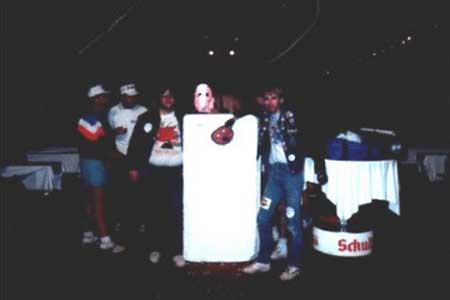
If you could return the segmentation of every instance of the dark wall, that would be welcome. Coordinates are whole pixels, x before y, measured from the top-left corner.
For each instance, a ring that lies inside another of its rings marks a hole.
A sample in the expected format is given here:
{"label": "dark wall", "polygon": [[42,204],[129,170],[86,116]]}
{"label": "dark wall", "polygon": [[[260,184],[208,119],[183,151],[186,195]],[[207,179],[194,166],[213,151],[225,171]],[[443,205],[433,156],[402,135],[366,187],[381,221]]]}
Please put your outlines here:
{"label": "dark wall", "polygon": [[[25,146],[24,133],[25,122],[24,117],[24,59],[22,54],[16,51],[21,48],[21,41],[12,33],[8,31],[4,38],[5,43],[1,46],[1,80],[2,84],[1,89],[1,157],[1,161],[19,160],[24,158],[24,150]],[[12,18],[8,18],[2,21],[7,28],[14,28],[18,21]]]}
{"label": "dark wall", "polygon": [[[284,83],[291,101],[297,102],[303,111],[307,122],[316,128],[328,128],[351,122],[369,126],[388,127],[401,130],[412,144],[449,145],[448,48],[448,32],[427,32],[415,45],[411,51],[394,55],[379,61],[355,64],[353,60],[360,52],[392,38],[396,34],[406,30],[409,25],[417,26],[434,21],[448,25],[448,4],[444,1],[382,1],[375,3],[321,1],[322,15],[319,24],[311,34],[281,60],[273,64],[267,64],[262,62],[281,50],[300,33],[312,19],[314,6],[309,3],[298,7],[298,14],[281,12],[280,21],[273,18],[278,12],[271,6],[255,15],[251,4],[246,4],[238,14],[239,6],[215,9],[216,15],[224,14],[211,27],[217,36],[226,36],[227,30],[241,24],[243,41],[241,54],[232,59],[210,59],[204,55],[205,48],[199,40],[205,25],[195,11],[201,15],[202,1],[184,2],[179,9],[171,10],[172,2],[155,1],[144,4],[103,40],[81,56],[76,52],[111,23],[132,1],[99,1],[88,3],[53,1],[26,2],[18,0],[8,4],[8,36],[15,41],[9,44],[8,67],[7,128],[8,144],[29,147],[53,144],[71,144],[73,139],[74,121],[85,105],[87,88],[94,83],[103,83],[115,92],[114,97],[116,101],[119,84],[134,81],[143,92],[144,101],[149,102],[155,86],[155,79],[178,79],[185,91],[182,101],[190,102],[195,83],[201,80],[212,82],[218,87],[231,80],[240,82],[244,87],[259,79],[276,79]],[[331,76],[323,76],[323,70],[331,70]],[[171,11],[170,17],[161,12]]]}

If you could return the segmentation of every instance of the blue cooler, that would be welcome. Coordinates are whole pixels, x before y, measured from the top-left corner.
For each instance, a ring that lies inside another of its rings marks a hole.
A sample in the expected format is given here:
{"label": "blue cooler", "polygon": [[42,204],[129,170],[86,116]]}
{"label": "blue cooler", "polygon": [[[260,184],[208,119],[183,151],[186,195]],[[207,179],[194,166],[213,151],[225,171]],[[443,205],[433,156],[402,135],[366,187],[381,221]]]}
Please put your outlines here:
{"label": "blue cooler", "polygon": [[327,141],[326,159],[339,160],[361,161],[374,160],[382,160],[382,152],[380,147],[374,144],[370,144],[364,141],[362,143],[358,143],[349,141],[342,139],[334,138]]}

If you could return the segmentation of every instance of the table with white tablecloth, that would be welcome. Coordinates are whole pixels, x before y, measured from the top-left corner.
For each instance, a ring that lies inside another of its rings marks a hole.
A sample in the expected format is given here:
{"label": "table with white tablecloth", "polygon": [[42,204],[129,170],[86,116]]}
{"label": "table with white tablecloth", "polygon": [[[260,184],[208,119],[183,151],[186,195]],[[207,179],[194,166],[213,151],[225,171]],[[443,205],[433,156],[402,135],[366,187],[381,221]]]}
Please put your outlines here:
{"label": "table with white tablecloth", "polygon": [[[325,166],[328,178],[328,182],[322,186],[322,190],[330,201],[336,205],[336,213],[339,218],[344,221],[349,219],[359,210],[359,206],[370,203],[374,200],[386,200],[389,204],[389,209],[400,216],[399,182],[397,161],[393,160],[369,161],[347,161],[331,160],[325,159]],[[305,179],[305,183],[308,182],[318,183],[314,168],[314,161],[310,158],[306,158],[304,171]]]}
{"label": "table with white tablecloth", "polygon": [[15,164],[3,165],[5,166],[0,167],[0,177],[8,178],[16,176],[20,179],[27,189],[31,190],[44,191],[48,192],[55,190],[61,190],[62,186],[61,173],[54,172],[53,166],[49,165],[37,165]]}
{"label": "table with white tablecloth", "polygon": [[27,152],[27,160],[34,162],[42,162],[57,161],[61,163],[62,173],[80,173],[79,162],[80,160],[78,150],[76,147],[51,147]]}
{"label": "table with white tablecloth", "polygon": [[425,175],[430,182],[443,182],[449,175],[450,148],[412,148],[408,149],[408,154],[406,159],[401,163],[407,165],[416,165],[417,171],[421,174]]}

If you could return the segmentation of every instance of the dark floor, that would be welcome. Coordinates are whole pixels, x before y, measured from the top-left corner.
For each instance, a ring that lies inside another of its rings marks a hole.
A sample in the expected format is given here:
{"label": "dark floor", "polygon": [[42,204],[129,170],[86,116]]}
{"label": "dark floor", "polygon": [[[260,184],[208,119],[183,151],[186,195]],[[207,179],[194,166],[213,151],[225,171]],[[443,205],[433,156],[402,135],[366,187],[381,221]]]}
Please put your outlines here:
{"label": "dark floor", "polygon": [[7,273],[7,288],[2,293],[7,295],[7,300],[24,299],[147,299],[350,299],[391,299],[398,296],[404,299],[449,299],[448,279],[449,246],[448,207],[449,197],[447,184],[428,184],[413,169],[401,168],[403,214],[400,218],[388,212],[379,215],[373,255],[363,260],[344,260],[321,255],[308,248],[305,258],[305,272],[300,278],[288,283],[281,283],[277,278],[283,267],[282,262],[276,264],[270,273],[254,277],[232,276],[225,274],[197,275],[187,270],[175,270],[167,260],[157,267],[146,262],[146,254],[138,248],[142,238],[137,234],[129,238],[131,246],[126,253],[118,255],[105,254],[91,248],[84,249],[80,248],[79,207],[76,194],[71,192],[72,188],[67,184],[65,191],[45,197],[23,192],[4,193],[3,205],[7,226],[6,238],[7,262],[0,267]]}

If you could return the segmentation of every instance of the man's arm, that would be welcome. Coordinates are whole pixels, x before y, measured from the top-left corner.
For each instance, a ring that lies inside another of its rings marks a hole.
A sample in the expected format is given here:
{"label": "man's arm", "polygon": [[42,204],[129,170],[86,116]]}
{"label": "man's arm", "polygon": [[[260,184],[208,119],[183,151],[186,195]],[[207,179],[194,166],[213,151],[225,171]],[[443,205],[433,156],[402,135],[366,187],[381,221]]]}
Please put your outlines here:
{"label": "man's arm", "polygon": [[113,129],[115,128],[115,124],[114,119],[116,113],[115,108],[116,107],[113,107],[109,109],[107,116],[108,122],[110,127]]}

